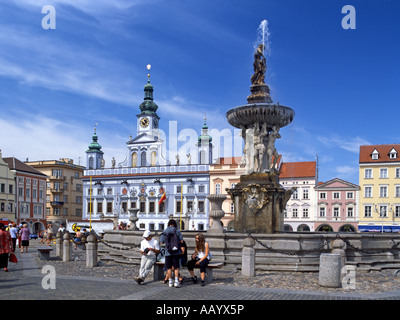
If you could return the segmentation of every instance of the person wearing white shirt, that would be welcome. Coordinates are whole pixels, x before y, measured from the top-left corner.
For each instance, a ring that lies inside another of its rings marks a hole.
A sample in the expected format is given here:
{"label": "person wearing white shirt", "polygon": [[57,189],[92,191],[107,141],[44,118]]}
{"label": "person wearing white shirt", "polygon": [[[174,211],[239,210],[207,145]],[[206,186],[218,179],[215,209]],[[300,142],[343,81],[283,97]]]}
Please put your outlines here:
{"label": "person wearing white shirt", "polygon": [[139,285],[143,282],[153,266],[156,261],[157,254],[160,252],[159,244],[157,240],[153,239],[153,237],[150,231],[146,230],[143,235],[144,240],[141,241],[140,252],[142,255],[141,259],[141,263],[139,272],[139,276],[134,279]]}

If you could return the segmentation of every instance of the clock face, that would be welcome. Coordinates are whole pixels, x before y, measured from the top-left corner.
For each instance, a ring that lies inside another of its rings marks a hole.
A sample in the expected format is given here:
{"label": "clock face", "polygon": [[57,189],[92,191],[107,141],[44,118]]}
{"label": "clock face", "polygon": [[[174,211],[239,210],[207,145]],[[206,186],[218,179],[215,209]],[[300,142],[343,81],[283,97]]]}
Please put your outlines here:
{"label": "clock face", "polygon": [[140,123],[141,127],[146,128],[149,124],[149,119],[147,118],[142,118],[140,121]]}

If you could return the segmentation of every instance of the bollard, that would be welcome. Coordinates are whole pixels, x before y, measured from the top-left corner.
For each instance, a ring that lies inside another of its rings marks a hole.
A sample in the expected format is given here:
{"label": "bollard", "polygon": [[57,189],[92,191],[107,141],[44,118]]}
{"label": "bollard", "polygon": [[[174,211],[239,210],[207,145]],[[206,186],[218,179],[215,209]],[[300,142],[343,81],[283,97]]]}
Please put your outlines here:
{"label": "bollard", "polygon": [[59,231],[56,235],[56,257],[62,257],[63,255],[62,251],[63,252],[62,248],[63,244],[63,240],[62,238],[63,234]]}
{"label": "bollard", "polygon": [[255,249],[252,247],[256,244],[255,243],[254,239],[250,238],[246,238],[243,242],[242,257],[242,275],[245,276],[250,277],[254,277],[255,273]]}
{"label": "bollard", "polygon": [[65,232],[63,236],[63,261],[65,262],[69,262],[71,259],[71,249],[70,236],[69,232]]}
{"label": "bollard", "polygon": [[98,263],[97,248],[97,239],[91,234],[87,237],[86,254],[86,266],[87,268],[91,268],[96,267]]}
{"label": "bollard", "polygon": [[341,254],[322,254],[320,255],[319,278],[319,285],[324,287],[328,287],[337,288],[341,287]]}
{"label": "bollard", "polygon": [[[342,240],[340,239],[336,239],[332,241],[331,246],[332,247],[331,254],[339,254],[341,257],[341,267],[343,270],[343,268],[346,264],[346,251],[345,251],[347,247],[346,243]],[[341,277],[345,276],[346,273],[342,270],[341,273]]]}

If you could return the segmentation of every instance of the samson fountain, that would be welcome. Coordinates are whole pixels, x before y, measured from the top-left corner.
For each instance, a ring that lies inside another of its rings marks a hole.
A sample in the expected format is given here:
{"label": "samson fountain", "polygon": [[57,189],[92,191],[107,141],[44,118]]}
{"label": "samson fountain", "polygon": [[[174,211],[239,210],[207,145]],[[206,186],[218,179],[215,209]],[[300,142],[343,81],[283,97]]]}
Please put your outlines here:
{"label": "samson fountain", "polygon": [[244,143],[242,163],[245,167],[245,175],[240,176],[240,182],[232,189],[226,189],[233,201],[235,213],[234,230],[238,232],[273,233],[283,231],[283,211],[294,189],[285,190],[279,183],[279,173],[277,167],[279,156],[275,146],[275,140],[281,138],[280,129],[290,124],[294,117],[294,111],[288,107],[273,103],[268,85],[264,82],[267,68],[265,53],[265,43],[260,43],[256,48],[254,55],[254,73],[251,78],[250,94],[247,98],[247,104],[233,108],[226,113],[226,118],[231,125],[240,129]]}

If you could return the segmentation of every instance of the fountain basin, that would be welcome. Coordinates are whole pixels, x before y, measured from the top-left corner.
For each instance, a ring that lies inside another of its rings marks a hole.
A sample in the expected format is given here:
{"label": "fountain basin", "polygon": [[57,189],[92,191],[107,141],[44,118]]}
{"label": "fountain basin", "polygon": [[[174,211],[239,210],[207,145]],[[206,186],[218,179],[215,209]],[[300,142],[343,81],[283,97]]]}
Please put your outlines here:
{"label": "fountain basin", "polygon": [[267,123],[269,128],[273,126],[277,126],[281,128],[291,123],[293,119],[295,114],[294,110],[289,107],[278,105],[280,104],[258,103],[249,104],[233,108],[226,113],[226,117],[229,123],[236,128],[247,127],[253,126],[255,122],[263,123]]}

